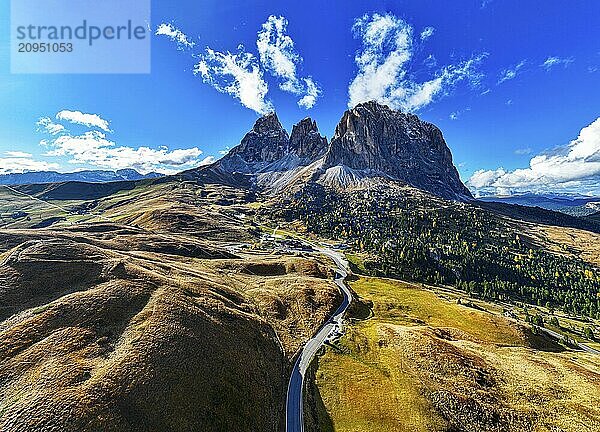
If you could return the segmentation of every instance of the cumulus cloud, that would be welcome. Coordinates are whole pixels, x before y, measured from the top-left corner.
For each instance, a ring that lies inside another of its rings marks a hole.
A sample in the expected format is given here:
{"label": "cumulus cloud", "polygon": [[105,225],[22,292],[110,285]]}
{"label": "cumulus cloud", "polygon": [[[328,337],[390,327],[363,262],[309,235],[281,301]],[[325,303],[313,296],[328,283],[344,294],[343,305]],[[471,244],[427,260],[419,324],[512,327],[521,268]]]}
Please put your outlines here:
{"label": "cumulus cloud", "polygon": [[271,15],[263,25],[257,36],[256,43],[261,63],[270,74],[281,80],[279,86],[281,90],[300,96],[298,105],[308,109],[314,105],[320,93],[318,85],[311,77],[299,79],[297,69],[299,64],[304,60],[297,52],[293,40],[287,33],[288,20],[284,17]]}
{"label": "cumulus cloud", "polygon": [[433,35],[435,31],[434,27],[428,26],[421,32],[420,37],[420,38],[422,41],[427,39]]}
{"label": "cumulus cloud", "polygon": [[498,85],[506,81],[514,79],[528,62],[524,59],[515,65],[511,67],[505,69],[501,72],[500,77],[497,83]]}
{"label": "cumulus cloud", "polygon": [[[91,114],[83,113],[80,111],[76,111],[62,110],[56,114],[56,119],[59,120],[67,121],[71,123],[82,125],[89,127],[93,127],[98,128],[106,132],[112,132],[109,128],[109,122],[105,120],[96,114]],[[40,121],[44,120],[42,118]]]}
{"label": "cumulus cloud", "polygon": [[50,162],[34,160],[31,154],[19,152],[6,152],[7,157],[0,157],[0,174],[25,173],[23,172],[42,171],[55,170],[59,168],[58,163],[50,163]]}
{"label": "cumulus cloud", "polygon": [[535,156],[530,160],[529,167],[508,171],[502,168],[494,170],[477,170],[468,181],[468,185],[478,191],[492,192],[505,191],[531,191],[542,192],[560,189],[574,191],[584,188],[600,194],[600,117],[582,130],[576,139],[552,152],[543,153]]}
{"label": "cumulus cloud", "polygon": [[[73,134],[67,131],[63,125],[52,122],[49,117],[42,117],[37,121],[38,130],[49,133],[52,137],[39,142],[48,149],[43,155],[47,157],[68,157],[71,164],[87,165],[114,170],[126,168],[133,168],[143,173],[154,171],[165,173],[172,173],[214,161],[212,155],[201,160],[202,151],[196,147],[184,149],[169,150],[166,146],[155,149],[144,146],[137,147],[119,146],[111,139],[107,137],[106,132],[112,132],[109,128],[109,123],[96,114],[84,114],[79,111],[71,111],[63,110],[56,115],[56,119],[87,126],[91,129],[81,134]],[[20,152],[6,152],[11,160],[11,166],[15,169],[27,169],[33,171],[59,167],[58,163],[38,162],[31,160],[32,154]]]}
{"label": "cumulus cloud", "polygon": [[103,132],[92,130],[79,135],[65,134],[44,143],[48,150],[44,156],[65,156],[70,158],[68,163],[90,165],[114,170],[128,168],[133,168],[143,173],[152,171],[171,172],[175,168],[182,169],[199,165],[201,161],[197,159],[203,152],[197,148],[169,150],[166,146],[155,149],[143,146],[136,148],[116,145],[112,140],[108,139]]}
{"label": "cumulus cloud", "polygon": [[539,66],[547,70],[548,71],[552,69],[553,67],[562,65],[562,66],[566,68],[567,67],[572,63],[574,62],[574,57],[562,58],[555,56],[550,56]]}
{"label": "cumulus cloud", "polygon": [[192,41],[187,35],[170,23],[161,23],[156,30],[155,35],[160,35],[165,36],[177,43],[178,49],[191,48],[195,46],[195,42]]}
{"label": "cumulus cloud", "polygon": [[204,82],[211,85],[220,92],[231,95],[240,101],[242,105],[262,115],[274,110],[271,102],[265,99],[268,91],[268,85],[263,77],[263,73],[256,58],[253,54],[244,51],[243,46],[239,45],[237,53],[219,52],[207,47],[205,54],[200,56],[200,60],[194,67],[194,74],[200,75]]}
{"label": "cumulus cloud", "polygon": [[55,123],[48,117],[43,117],[38,120],[36,124],[39,131],[43,131],[52,135],[56,135],[65,131],[65,127],[61,124]]}
{"label": "cumulus cloud", "polygon": [[376,14],[366,15],[356,20],[353,26],[353,33],[362,41],[362,49],[355,55],[355,62],[358,68],[357,74],[349,86],[349,107],[353,107],[359,103],[374,100],[396,109],[407,111],[416,111],[431,103],[437,98],[447,94],[459,81],[468,80],[473,86],[478,86],[482,77],[478,67],[488,53],[480,54],[460,63],[446,66],[436,72],[430,80],[417,83],[410,74],[409,67],[414,51],[413,36],[413,28],[401,19],[391,14]]}

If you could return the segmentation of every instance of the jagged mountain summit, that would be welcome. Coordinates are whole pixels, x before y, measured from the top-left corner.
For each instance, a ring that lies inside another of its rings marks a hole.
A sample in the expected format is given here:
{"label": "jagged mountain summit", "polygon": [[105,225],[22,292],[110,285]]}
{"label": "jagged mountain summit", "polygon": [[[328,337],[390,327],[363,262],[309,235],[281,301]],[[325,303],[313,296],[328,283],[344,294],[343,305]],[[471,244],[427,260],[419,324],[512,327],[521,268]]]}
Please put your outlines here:
{"label": "jagged mountain summit", "polygon": [[306,165],[322,157],[327,148],[327,140],[319,134],[315,121],[309,118],[304,119],[293,127],[290,137],[279,121],[277,115],[273,112],[258,119],[253,127],[243,138],[240,144],[234,148],[220,160],[215,163],[215,167],[232,172],[239,172],[247,174],[255,174],[267,171],[276,167],[287,167],[291,169],[301,165]]}
{"label": "jagged mountain summit", "polygon": [[254,186],[263,191],[274,193],[296,190],[310,181],[335,188],[344,188],[386,180],[400,182],[448,199],[469,200],[473,197],[461,181],[452,161],[452,156],[440,130],[433,124],[420,120],[417,116],[396,111],[374,101],[360,104],[344,113],[330,142],[320,134],[314,120],[306,118],[294,126],[289,136],[273,112],[258,119],[251,131],[247,133],[239,144],[220,160],[196,173],[194,177],[216,176],[221,179],[229,174],[246,176]]}
{"label": "jagged mountain summit", "polygon": [[365,171],[382,174],[393,179],[398,180],[445,198],[471,198],[471,194],[461,181],[458,172],[453,164],[451,152],[445,142],[441,131],[431,123],[422,121],[415,115],[393,110],[376,102],[367,102],[345,112],[337,126],[324,160],[323,166],[328,169],[342,166],[357,171]]}

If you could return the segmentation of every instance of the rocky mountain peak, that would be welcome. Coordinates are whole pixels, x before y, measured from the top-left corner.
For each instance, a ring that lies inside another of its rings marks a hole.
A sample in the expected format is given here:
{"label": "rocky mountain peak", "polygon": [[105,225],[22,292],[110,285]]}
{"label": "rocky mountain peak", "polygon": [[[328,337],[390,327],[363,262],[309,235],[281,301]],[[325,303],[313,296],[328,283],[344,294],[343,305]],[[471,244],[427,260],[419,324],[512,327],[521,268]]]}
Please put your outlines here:
{"label": "rocky mountain peak", "polygon": [[[452,156],[440,130],[432,124],[421,120],[415,115],[394,110],[376,102],[364,102],[345,112],[336,128],[334,136],[329,144],[326,138],[320,135],[315,120],[306,117],[294,126],[289,136],[274,112],[259,118],[240,143],[210,169],[215,168],[221,173],[238,173],[249,175],[253,183],[262,189],[279,190],[308,181],[314,181],[333,186],[342,187],[359,182],[366,178],[376,179],[382,177],[395,181],[400,181],[444,198],[457,199],[470,199],[471,194],[461,181],[452,160]],[[310,172],[303,169],[310,166]]]}
{"label": "rocky mountain peak", "polygon": [[312,119],[307,117],[295,125],[293,126],[290,138],[290,150],[300,157],[314,160],[324,154],[327,149],[327,139],[320,135],[316,122]]}
{"label": "rocky mountain peak", "polygon": [[355,170],[367,170],[400,180],[413,186],[446,198],[470,198],[471,194],[461,181],[452,160],[452,156],[440,130],[432,124],[421,120],[415,115],[393,110],[386,106],[373,101],[360,104],[345,112],[337,127],[324,160],[324,168],[342,166]]}
{"label": "rocky mountain peak", "polygon": [[287,133],[281,124],[276,114],[273,112],[259,118],[255,123],[253,127],[243,138],[240,144],[231,150],[225,159],[240,159],[246,163],[267,162],[273,162],[283,157],[286,153],[288,149],[289,138]]}
{"label": "rocky mountain peak", "polygon": [[244,136],[239,145],[234,148],[222,159],[216,163],[226,171],[248,173],[248,174],[268,170],[272,164],[277,164],[277,170],[281,169],[280,162],[284,161],[283,166],[290,168],[312,162],[322,156],[327,149],[327,140],[320,135],[315,121],[309,118],[305,119],[293,126],[291,137],[286,131],[281,124],[276,114],[273,112],[258,119],[250,131]]}
{"label": "rocky mountain peak", "polygon": [[271,112],[259,118],[255,123],[251,131],[260,134],[268,134],[276,132],[279,133],[283,132],[287,135],[277,116],[276,112]]}

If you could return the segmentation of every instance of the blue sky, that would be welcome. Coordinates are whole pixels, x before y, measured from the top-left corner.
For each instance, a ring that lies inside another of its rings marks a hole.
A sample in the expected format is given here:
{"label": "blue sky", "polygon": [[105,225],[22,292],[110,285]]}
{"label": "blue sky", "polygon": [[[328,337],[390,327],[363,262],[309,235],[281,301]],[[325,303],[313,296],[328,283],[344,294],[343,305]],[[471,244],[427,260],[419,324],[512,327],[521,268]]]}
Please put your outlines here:
{"label": "blue sky", "polygon": [[[152,31],[167,23],[163,30],[183,32],[189,44],[179,43],[164,35],[152,36],[152,73],[136,75],[57,74],[53,75],[11,75],[9,61],[9,25],[2,25],[0,60],[0,172],[49,168],[70,171],[81,168],[121,168],[130,165],[142,170],[174,171],[194,165],[238,143],[262,111],[274,108],[286,128],[308,115],[316,119],[322,133],[330,137],[345,108],[365,98],[374,98],[404,110],[410,110],[441,128],[463,179],[474,189],[504,193],[519,190],[558,190],[600,193],[600,123],[594,123],[600,116],[600,46],[597,19],[600,15],[600,1],[590,0],[567,4],[563,1],[528,2],[507,0],[439,1],[326,2],[309,0],[301,2],[248,1],[153,1],[152,6]],[[246,106],[223,88],[237,81],[221,74],[226,60],[241,68]],[[69,132],[66,138],[54,128],[55,136],[44,132],[44,127],[59,124]],[[0,10],[0,22],[9,23],[8,5],[4,1]],[[317,98],[308,86],[308,79],[319,89]],[[382,46],[377,45],[379,35],[385,38]],[[262,48],[256,44],[263,32]]]}

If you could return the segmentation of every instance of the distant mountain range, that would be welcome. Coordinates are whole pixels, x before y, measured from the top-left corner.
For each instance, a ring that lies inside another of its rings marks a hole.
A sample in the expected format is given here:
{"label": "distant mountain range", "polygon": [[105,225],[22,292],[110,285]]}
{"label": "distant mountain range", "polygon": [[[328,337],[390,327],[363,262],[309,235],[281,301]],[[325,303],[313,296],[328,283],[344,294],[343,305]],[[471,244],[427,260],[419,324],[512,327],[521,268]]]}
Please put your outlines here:
{"label": "distant mountain range", "polygon": [[133,169],[122,169],[117,171],[101,170],[87,170],[69,173],[61,173],[53,171],[46,171],[6,174],[0,175],[0,185],[34,184],[58,183],[61,182],[74,181],[92,183],[101,183],[117,181],[128,181],[162,177],[164,175],[153,172],[146,174],[141,174]]}
{"label": "distant mountain range", "polygon": [[558,211],[576,216],[585,216],[600,212],[600,197],[593,197],[576,194],[575,195],[550,193],[546,194],[528,192],[507,196],[490,196],[477,198],[481,201],[492,202],[498,202],[533,207],[538,207],[550,210]]}
{"label": "distant mountain range", "polygon": [[205,181],[226,181],[235,185],[243,182],[271,194],[292,193],[309,183],[341,189],[383,181],[390,181],[413,186],[443,198],[468,201],[474,198],[461,181],[441,132],[435,125],[420,120],[417,116],[396,111],[375,102],[365,102],[344,113],[330,142],[320,134],[315,121],[307,118],[294,125],[289,136],[274,113],[259,118],[252,129],[228,154],[214,164],[182,173],[184,177]]}

